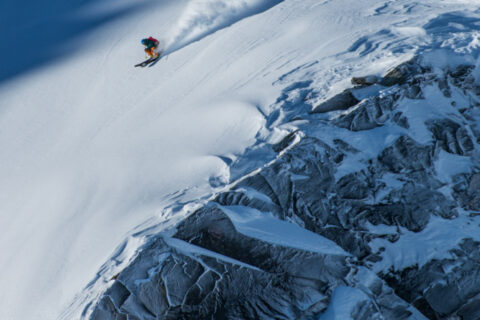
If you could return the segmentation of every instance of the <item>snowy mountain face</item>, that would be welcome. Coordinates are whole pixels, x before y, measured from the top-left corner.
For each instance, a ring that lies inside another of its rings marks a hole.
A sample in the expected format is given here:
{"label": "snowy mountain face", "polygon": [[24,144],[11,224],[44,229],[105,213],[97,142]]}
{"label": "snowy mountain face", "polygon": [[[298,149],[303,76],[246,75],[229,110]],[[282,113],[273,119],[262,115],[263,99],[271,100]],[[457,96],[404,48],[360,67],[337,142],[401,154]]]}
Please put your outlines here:
{"label": "snowy mountain face", "polygon": [[[6,319],[480,319],[480,156],[480,92],[479,43],[480,13],[477,1],[379,1],[241,0],[117,1],[105,0],[97,2],[52,2],[52,10],[32,6],[16,30],[12,18],[1,19],[0,23],[21,35],[6,37],[12,44],[38,29],[38,55],[25,63],[22,54],[0,70],[0,252],[0,306]],[[151,35],[160,39],[164,57],[151,68],[132,68],[144,58],[140,39]],[[7,1],[0,6],[7,11],[18,6]]]}
{"label": "snowy mountain face", "polygon": [[[238,180],[179,224],[172,235],[159,234],[116,279],[93,310],[91,319],[120,319],[126,315],[141,319],[193,319],[197,318],[234,319],[404,319],[443,318],[476,319],[480,318],[479,249],[480,174],[474,170],[478,167],[479,115],[477,98],[480,90],[472,75],[473,67],[462,65],[440,76],[413,60],[396,67],[377,84],[369,83],[368,78],[356,78],[361,84],[315,107],[312,114],[304,114],[296,131],[271,147],[279,154],[276,159],[258,171]],[[352,105],[346,102],[347,92]]]}

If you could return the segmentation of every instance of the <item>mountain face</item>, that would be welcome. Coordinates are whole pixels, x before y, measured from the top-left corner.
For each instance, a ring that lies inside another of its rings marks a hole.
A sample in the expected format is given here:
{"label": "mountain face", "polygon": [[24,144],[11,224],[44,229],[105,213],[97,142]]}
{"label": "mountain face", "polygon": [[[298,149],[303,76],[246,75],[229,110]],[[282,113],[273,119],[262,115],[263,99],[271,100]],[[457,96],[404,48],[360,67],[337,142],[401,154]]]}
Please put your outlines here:
{"label": "mountain face", "polygon": [[[480,136],[480,86],[475,83],[474,65],[459,65],[452,69],[434,70],[420,56],[398,66],[381,78],[365,76],[352,79],[353,87],[291,119],[299,128],[271,147],[278,154],[273,161],[230,185],[167,233],[158,234],[114,280],[96,305],[85,311],[91,319],[425,319],[478,319],[480,315],[480,236],[479,232],[480,192],[479,148]],[[314,88],[295,86],[305,95]],[[301,98],[296,105],[306,103]]]}
{"label": "mountain face", "polygon": [[[480,182],[479,157],[480,9],[474,0],[76,0],[70,1],[4,0],[0,2],[0,151],[0,320],[162,319],[479,319],[478,281]],[[133,68],[145,56],[140,40],[152,36],[161,41],[162,58],[150,68]]]}

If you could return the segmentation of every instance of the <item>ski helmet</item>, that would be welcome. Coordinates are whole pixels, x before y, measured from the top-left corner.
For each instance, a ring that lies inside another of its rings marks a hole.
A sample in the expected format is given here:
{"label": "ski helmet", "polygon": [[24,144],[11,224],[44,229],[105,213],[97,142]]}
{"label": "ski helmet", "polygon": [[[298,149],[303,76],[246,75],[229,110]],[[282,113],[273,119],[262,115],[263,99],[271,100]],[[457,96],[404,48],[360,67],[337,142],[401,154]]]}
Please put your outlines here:
{"label": "ski helmet", "polygon": [[147,45],[148,40],[146,39],[142,39],[141,42],[142,45]]}

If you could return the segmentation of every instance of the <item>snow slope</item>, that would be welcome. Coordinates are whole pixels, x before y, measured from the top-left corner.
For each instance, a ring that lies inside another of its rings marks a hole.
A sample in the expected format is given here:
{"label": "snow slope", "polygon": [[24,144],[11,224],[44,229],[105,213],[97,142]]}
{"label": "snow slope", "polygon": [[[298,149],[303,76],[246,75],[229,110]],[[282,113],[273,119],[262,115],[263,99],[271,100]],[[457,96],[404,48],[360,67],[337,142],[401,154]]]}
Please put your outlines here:
{"label": "snow slope", "polygon": [[[475,1],[400,1],[348,0],[344,2],[307,0],[205,0],[147,1],[105,0],[95,3],[51,4],[56,19],[72,22],[67,33],[56,39],[57,29],[65,25],[32,5],[29,15],[39,17],[14,29],[15,21],[6,18],[8,40],[16,46],[39,30],[34,43],[43,59],[5,56],[13,62],[0,72],[0,212],[0,307],[3,319],[56,319],[95,275],[112,254],[133,233],[161,223],[175,212],[174,208],[190,200],[205,199],[218,187],[230,180],[229,164],[236,164],[235,177],[252,167],[235,162],[246,149],[260,142],[276,142],[292,128],[276,126],[295,111],[275,101],[304,80],[320,89],[310,98],[312,104],[342,90],[351,76],[358,74],[379,74],[410,57],[438,35],[431,32],[434,25],[426,23],[442,14],[456,10],[477,10]],[[134,69],[133,65],[144,58],[138,40],[151,35],[160,39],[167,55],[152,68]],[[127,261],[144,241],[143,236],[129,243],[128,254],[118,257],[118,264]],[[15,4],[2,1],[2,12],[19,11]],[[260,154],[251,160],[255,165],[268,162],[268,155]]]}

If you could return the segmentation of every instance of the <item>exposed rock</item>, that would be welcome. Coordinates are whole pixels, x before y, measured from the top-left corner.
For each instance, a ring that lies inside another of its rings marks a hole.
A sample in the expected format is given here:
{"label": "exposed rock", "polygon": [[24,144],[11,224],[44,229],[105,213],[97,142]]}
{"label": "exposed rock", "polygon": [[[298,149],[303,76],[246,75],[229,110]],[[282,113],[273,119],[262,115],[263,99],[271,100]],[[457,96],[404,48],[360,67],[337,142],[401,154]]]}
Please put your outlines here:
{"label": "exposed rock", "polygon": [[456,250],[452,250],[452,259],[434,260],[419,268],[418,266],[405,269],[400,272],[392,272],[384,277],[390,285],[394,288],[396,293],[407,301],[412,301],[417,308],[430,319],[441,318],[458,315],[462,317],[468,314],[471,319],[475,319],[474,315],[480,313],[480,309],[477,309],[480,290],[480,269],[478,264],[480,256],[480,243],[467,239]]}
{"label": "exposed rock", "polygon": [[410,99],[423,99],[423,93],[421,88],[420,85],[416,84],[413,84],[408,86],[405,92],[405,96]]}
{"label": "exposed rock", "polygon": [[387,72],[386,74],[380,82],[380,84],[386,86],[401,85],[405,83],[415,75],[425,72],[425,69],[418,64],[415,60],[411,60],[403,63]]}
{"label": "exposed rock", "polygon": [[380,126],[387,121],[390,117],[391,112],[394,108],[394,104],[397,97],[388,95],[390,96],[378,97],[373,97],[363,101],[354,107],[354,109],[336,119],[333,123],[338,126],[344,128],[354,131],[368,130]]}
{"label": "exposed rock", "polygon": [[370,75],[368,76],[356,77],[352,77],[351,81],[352,85],[357,86],[369,86],[377,83],[380,81],[378,77],[374,75]]}
{"label": "exposed rock", "polygon": [[292,143],[293,143],[296,137],[296,131],[294,131],[286,136],[279,142],[278,143],[273,145],[272,148],[274,151],[278,153],[286,148]]}
{"label": "exposed rock", "polygon": [[395,113],[392,119],[392,121],[396,123],[397,125],[406,129],[409,129],[410,127],[407,117],[403,116],[402,112],[399,112]]}
{"label": "exposed rock", "polygon": [[447,119],[443,119],[428,123],[430,129],[434,135],[434,137],[437,142],[437,147],[438,147],[450,153],[460,155],[470,155],[474,148],[472,140],[469,135],[466,129],[460,126],[459,124]]}
{"label": "exposed rock", "polygon": [[395,142],[392,146],[385,149],[378,158],[379,162],[385,166],[390,171],[396,173],[410,171],[419,171],[431,168],[432,162],[433,148],[430,146],[425,146],[418,143],[409,137],[407,136],[402,136],[395,141]]}
{"label": "exposed rock", "polygon": [[480,173],[475,173],[470,176],[460,175],[455,177],[453,189],[453,193],[456,199],[461,205],[461,206],[470,210],[480,211]]}
{"label": "exposed rock", "polygon": [[467,190],[467,194],[469,198],[468,201],[468,208],[472,210],[479,211],[480,211],[480,174],[478,173],[477,173],[472,176]]}
{"label": "exposed rock", "polygon": [[336,95],[328,100],[313,108],[312,113],[322,113],[339,110],[345,110],[357,104],[360,101],[352,94],[351,90],[346,90]]}

